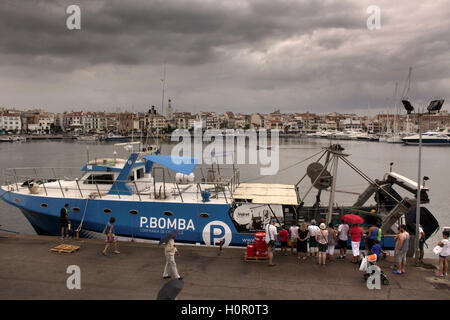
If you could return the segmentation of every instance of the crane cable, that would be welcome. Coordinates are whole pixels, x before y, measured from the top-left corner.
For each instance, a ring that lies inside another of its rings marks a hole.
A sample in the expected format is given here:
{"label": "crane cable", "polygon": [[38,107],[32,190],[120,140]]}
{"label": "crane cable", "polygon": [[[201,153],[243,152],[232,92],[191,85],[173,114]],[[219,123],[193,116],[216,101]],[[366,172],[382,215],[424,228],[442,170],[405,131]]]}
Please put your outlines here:
{"label": "crane cable", "polygon": [[[313,155],[300,161],[286,167],[278,171],[277,174],[278,174],[298,165],[312,158],[325,151],[321,150]],[[250,178],[240,182],[243,183],[260,179],[264,178],[264,176],[260,176],[255,178]]]}

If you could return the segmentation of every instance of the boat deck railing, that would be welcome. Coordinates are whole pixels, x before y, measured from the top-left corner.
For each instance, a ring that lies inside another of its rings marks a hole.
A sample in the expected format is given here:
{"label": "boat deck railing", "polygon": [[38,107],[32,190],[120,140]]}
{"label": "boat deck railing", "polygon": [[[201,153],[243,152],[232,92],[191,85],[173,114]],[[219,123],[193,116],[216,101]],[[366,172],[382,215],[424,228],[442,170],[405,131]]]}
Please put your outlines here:
{"label": "boat deck railing", "polygon": [[199,181],[187,182],[183,183],[175,180],[175,176],[163,167],[152,167],[152,179],[126,180],[98,180],[83,179],[74,173],[79,172],[79,168],[48,168],[10,168],[3,171],[4,184],[8,186],[8,191],[13,192],[68,198],[99,199],[111,194],[115,195],[120,199],[126,197],[141,201],[150,199],[159,200],[178,200],[182,201],[196,199],[203,199],[205,190],[209,195],[210,199],[223,199],[227,204],[233,200],[232,195],[239,183],[239,170],[234,168],[229,176],[224,175],[227,169],[221,168],[219,173],[210,169],[206,177],[202,177]]}

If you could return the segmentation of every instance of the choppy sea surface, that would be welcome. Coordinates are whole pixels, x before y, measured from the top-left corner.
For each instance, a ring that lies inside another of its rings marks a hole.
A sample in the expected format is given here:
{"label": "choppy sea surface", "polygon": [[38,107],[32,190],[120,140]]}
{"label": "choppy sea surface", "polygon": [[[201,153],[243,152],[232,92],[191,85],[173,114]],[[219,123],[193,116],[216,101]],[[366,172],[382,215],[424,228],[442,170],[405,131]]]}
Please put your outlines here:
{"label": "choppy sea surface", "polygon": [[[113,157],[113,152],[117,150],[118,156],[126,157],[125,149],[106,142],[83,142],[64,140],[62,141],[38,141],[7,143],[0,143],[0,169],[24,167],[70,167],[81,168],[88,158]],[[372,179],[381,179],[389,170],[390,163],[394,161],[393,170],[417,182],[418,158],[418,147],[378,142],[356,141],[333,141],[344,147],[350,161]],[[317,153],[330,144],[330,140],[314,138],[280,138],[279,151],[279,169],[276,175],[261,175],[261,168],[269,165],[253,164],[238,164],[241,182],[276,183],[295,184],[303,177],[309,164],[316,160],[318,156],[306,161],[301,161]],[[450,226],[450,147],[424,146],[422,154],[422,175],[431,178],[425,183],[429,190],[430,203],[425,205],[435,216],[441,227]],[[339,162],[337,178],[335,203],[342,205],[352,204],[358,196],[352,193],[360,193],[367,187],[368,183],[343,162]],[[0,222],[1,228],[27,234],[35,234],[33,228],[18,209],[0,201]],[[427,240],[428,248],[424,248],[426,257],[433,257],[432,249],[441,238],[441,231]],[[162,153],[168,155],[176,144],[172,142],[160,142]],[[302,197],[309,187],[310,181],[308,177],[300,185],[300,193]],[[314,202],[316,193],[314,189],[305,201],[307,206]],[[196,168],[195,175],[202,175],[201,169],[211,167],[204,164]],[[322,192],[322,204],[328,203],[329,192]],[[401,195],[415,196],[397,189]],[[3,185],[4,179],[3,174],[0,179]],[[265,150],[258,150],[258,152],[272,152]],[[368,201],[374,203],[373,197]]]}

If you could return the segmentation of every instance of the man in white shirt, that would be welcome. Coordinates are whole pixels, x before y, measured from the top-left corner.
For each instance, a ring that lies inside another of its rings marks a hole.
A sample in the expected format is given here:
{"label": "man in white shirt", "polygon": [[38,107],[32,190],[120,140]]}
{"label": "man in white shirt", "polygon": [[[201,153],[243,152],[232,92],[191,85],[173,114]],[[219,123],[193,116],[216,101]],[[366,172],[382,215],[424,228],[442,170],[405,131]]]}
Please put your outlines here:
{"label": "man in white shirt", "polygon": [[299,227],[297,226],[295,222],[294,222],[292,226],[290,228],[290,233],[291,251],[291,255],[295,254],[293,252],[294,245],[295,247],[297,242],[298,231]]}
{"label": "man in white shirt", "polygon": [[320,230],[318,226],[316,226],[316,222],[315,220],[311,220],[311,225],[307,227],[310,235],[309,239],[310,255],[311,257],[314,252],[314,256],[317,256],[318,250],[318,244],[316,240],[316,233]]}
{"label": "man in white shirt", "polygon": [[267,224],[265,229],[266,237],[265,235],[265,240],[268,245],[269,266],[275,266],[275,264],[273,264],[273,252],[275,251],[277,240],[277,229],[275,225],[276,220],[272,219],[270,224]]}
{"label": "man in white shirt", "polygon": [[166,264],[165,267],[163,275],[163,279],[167,279],[170,278],[169,272],[170,273],[176,278],[180,280],[184,279],[178,274],[176,263],[175,260],[175,254],[179,256],[179,253],[175,245],[174,238],[176,237],[175,235],[173,239],[172,237],[167,243],[165,247]]}
{"label": "man in white shirt", "polygon": [[338,230],[338,242],[340,249],[340,254],[339,259],[345,259],[346,255],[347,248],[348,234],[349,228],[348,224],[344,221],[339,225]]}

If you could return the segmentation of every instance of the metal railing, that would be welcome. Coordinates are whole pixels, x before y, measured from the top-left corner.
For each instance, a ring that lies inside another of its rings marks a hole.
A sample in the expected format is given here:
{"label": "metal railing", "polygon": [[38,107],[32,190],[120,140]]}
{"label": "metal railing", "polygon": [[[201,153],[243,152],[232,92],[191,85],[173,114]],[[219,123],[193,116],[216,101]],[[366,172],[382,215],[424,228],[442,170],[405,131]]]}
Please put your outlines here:
{"label": "metal railing", "polygon": [[[232,175],[228,177],[221,175],[214,175],[214,179],[207,179],[201,178],[201,181],[195,181],[191,183],[180,183],[174,180],[174,175],[170,171],[162,167],[154,167],[152,170],[152,179],[126,180],[117,180],[81,179],[73,174],[75,168],[11,168],[4,170],[3,176],[9,191],[16,192],[28,192],[31,194],[44,194],[47,196],[60,196],[64,198],[78,198],[87,199],[102,198],[109,194],[112,189],[119,198],[126,196],[137,196],[139,201],[147,199],[166,199],[172,197],[179,197],[182,203],[185,200],[184,194],[194,193],[197,199],[202,199],[202,190],[208,190],[211,194],[211,198],[216,199],[223,197],[227,203],[233,199],[232,195],[234,191],[239,183],[239,170],[233,169]],[[162,178],[162,180],[156,180],[157,172]],[[173,185],[172,191],[168,190],[168,186]],[[50,172],[50,175],[44,175],[45,172]],[[222,174],[227,170],[222,168]],[[122,188],[125,184],[126,188]]]}

